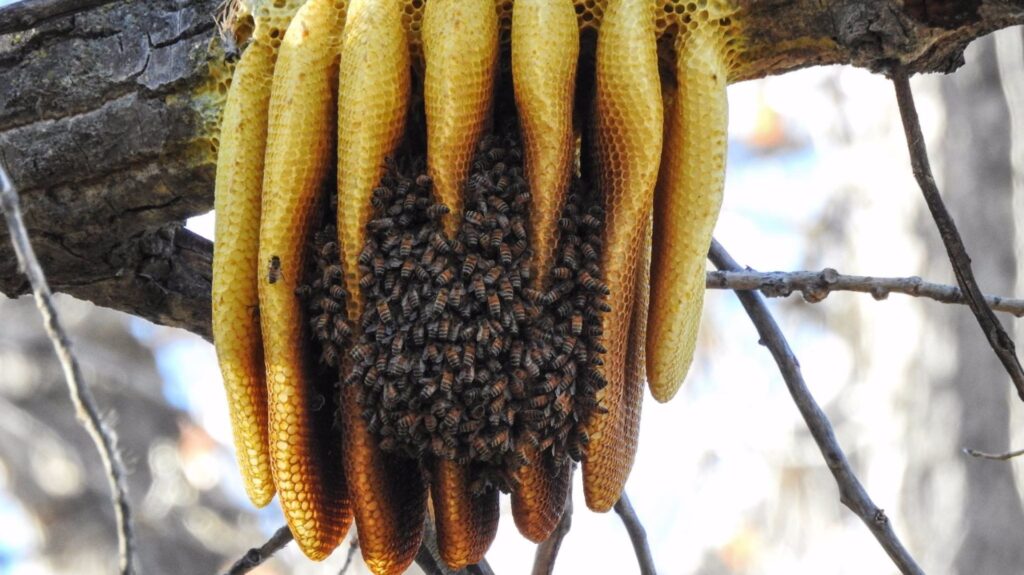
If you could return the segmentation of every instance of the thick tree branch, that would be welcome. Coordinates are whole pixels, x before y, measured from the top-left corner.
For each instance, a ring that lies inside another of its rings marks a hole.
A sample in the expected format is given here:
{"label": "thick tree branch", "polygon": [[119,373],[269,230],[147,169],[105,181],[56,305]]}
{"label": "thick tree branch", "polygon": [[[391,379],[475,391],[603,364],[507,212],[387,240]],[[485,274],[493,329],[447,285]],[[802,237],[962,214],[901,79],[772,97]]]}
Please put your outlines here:
{"label": "thick tree branch", "polygon": [[[761,272],[746,270],[735,272],[711,271],[707,273],[706,284],[707,289],[757,290],[767,297],[787,297],[798,291],[807,302],[816,303],[823,301],[830,293],[844,291],[868,293],[877,300],[886,299],[891,292],[925,298],[948,304],[968,304],[959,287],[923,281],[920,277],[880,277],[844,275],[831,268],[826,268],[821,271]],[[1024,317],[1024,299],[985,295],[984,300],[993,310],[1009,313],[1017,317]]]}
{"label": "thick tree branch", "polygon": [[1014,343],[986,302],[974,276],[969,255],[952,217],[942,199],[931,171],[930,164],[907,73],[901,69],[892,77],[907,141],[913,171],[943,242],[958,283],[984,334],[1012,380],[1020,398],[1024,401],[1024,370],[1016,354]]}
{"label": "thick tree branch", "polygon": [[624,491],[614,507],[629,535],[640,570],[641,575],[657,575],[652,555],[648,543],[645,529],[629,500],[628,495]]}
{"label": "thick tree branch", "polygon": [[[791,395],[839,488],[840,501],[860,518],[903,574],[924,575],[922,571],[898,538],[883,510],[876,506],[857,477],[837,439],[833,428],[827,416],[815,400],[803,378],[798,361],[764,301],[755,291],[735,291],[737,296],[757,329],[761,343],[767,347],[775,360]],[[708,259],[719,269],[725,271],[738,271],[742,269],[718,242],[713,240]]]}
{"label": "thick tree branch", "polygon": [[[207,335],[209,277],[193,248],[203,243],[185,232],[173,231],[185,218],[210,211],[219,114],[230,66],[219,48],[215,18],[222,0],[29,0],[0,8],[0,152],[21,192],[26,224],[54,289]],[[819,64],[846,63],[875,70],[944,71],[957,67],[966,43],[993,30],[1024,22],[1024,2],[1003,0],[791,0],[781,1],[739,0],[745,62],[731,80],[749,79]],[[14,268],[10,248],[0,248],[0,292],[13,297],[29,290]],[[143,245],[163,230],[163,252],[152,257]]]}

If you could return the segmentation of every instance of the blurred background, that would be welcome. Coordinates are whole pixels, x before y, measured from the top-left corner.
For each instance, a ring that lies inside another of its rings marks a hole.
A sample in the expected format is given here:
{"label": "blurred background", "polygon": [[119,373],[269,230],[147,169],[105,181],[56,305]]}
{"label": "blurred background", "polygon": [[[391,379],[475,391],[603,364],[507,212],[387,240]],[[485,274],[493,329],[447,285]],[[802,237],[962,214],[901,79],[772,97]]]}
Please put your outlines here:
{"label": "blurred background", "polygon": [[[1017,464],[968,458],[964,446],[992,452],[1024,447],[1023,407],[967,308],[897,295],[879,302],[864,294],[834,294],[814,306],[795,297],[768,302],[801,362],[808,384],[832,420],[856,472],[921,566],[930,573],[995,574],[1024,572],[1022,485]],[[707,297],[700,343],[686,386],[668,406],[645,401],[639,453],[627,489],[647,532],[659,573],[712,575],[896,573],[863,523],[839,503],[837,490],[769,355],[731,292],[711,291]],[[725,203],[715,235],[740,263],[763,271],[835,268],[844,273],[883,276],[921,276],[930,281],[956,283],[911,172],[891,83],[859,70],[830,66],[730,87],[730,151]],[[283,521],[275,506],[256,512],[245,498],[232,451],[226,404],[212,346],[195,336],[65,297],[57,297],[90,383],[116,432],[126,460],[144,574],[217,574],[252,546],[260,545]],[[114,573],[115,544],[108,492],[92,443],[75,422],[60,370],[30,298],[0,303],[0,575],[91,574]],[[1024,92],[1024,58],[1021,29],[1010,29],[975,43],[967,53],[967,65],[951,76],[915,78],[913,84],[939,186],[965,238],[983,292],[1024,295],[1018,262],[1024,255],[1024,138]],[[555,572],[634,573],[639,569],[618,516],[588,512],[577,487],[576,511]],[[516,533],[505,498],[503,523],[487,559],[498,574],[529,573],[535,547]],[[346,560],[347,542],[325,564],[310,563],[292,545],[255,573],[337,574]],[[211,214],[191,220],[188,226],[210,238],[214,223]],[[1024,328],[1003,316],[1021,343]],[[367,572],[357,559],[347,573]]]}

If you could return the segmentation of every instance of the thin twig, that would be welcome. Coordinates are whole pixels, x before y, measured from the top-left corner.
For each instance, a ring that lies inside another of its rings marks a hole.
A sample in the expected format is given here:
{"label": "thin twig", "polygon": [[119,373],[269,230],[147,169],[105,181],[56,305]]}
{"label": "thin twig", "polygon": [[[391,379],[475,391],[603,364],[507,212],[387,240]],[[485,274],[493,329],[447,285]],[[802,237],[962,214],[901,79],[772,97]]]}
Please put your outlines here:
{"label": "thin twig", "polygon": [[[897,537],[884,511],[875,505],[852,469],[844,452],[838,443],[831,423],[810,392],[803,378],[798,361],[762,298],[756,291],[734,291],[756,328],[762,344],[768,348],[776,362],[791,395],[839,488],[840,501],[858,516],[863,521],[898,568],[904,574],[923,575],[923,572]],[[713,240],[708,257],[719,270],[738,271],[742,269],[718,242]]]}
{"label": "thin twig", "polygon": [[1024,449],[1017,450],[1001,453],[990,453],[968,448],[964,448],[963,451],[966,454],[976,458],[1004,461],[1012,459],[1019,456],[1024,455]]}
{"label": "thin twig", "polygon": [[478,564],[468,566],[461,570],[453,570],[446,565],[441,557],[437,541],[436,527],[428,516],[425,520],[423,537],[420,548],[416,555],[415,562],[426,575],[494,575],[493,571],[486,560],[481,560]]}
{"label": "thin twig", "polygon": [[260,547],[252,548],[245,553],[229,570],[225,572],[225,575],[242,575],[250,572],[262,564],[292,541],[293,537],[291,532],[287,526],[282,526]]}
{"label": "thin twig", "polygon": [[353,532],[350,541],[346,556],[345,562],[339,571],[339,575],[346,575],[350,567],[353,563],[356,554],[359,549],[359,541],[357,535]]}
{"label": "thin twig", "polygon": [[615,504],[614,509],[619,516],[627,531],[634,549],[640,569],[641,575],[657,575],[653,559],[647,540],[646,531],[631,504],[624,490],[620,498]]}
{"label": "thin twig", "polygon": [[31,284],[36,305],[44,321],[44,327],[60,362],[73,406],[77,417],[96,445],[110,487],[118,539],[120,573],[127,575],[134,573],[135,542],[126,482],[127,475],[118,450],[114,431],[104,422],[94,396],[83,380],[79,363],[72,349],[71,342],[61,322],[44,273],[36,257],[21,214],[19,198],[4,166],[0,163],[0,208],[3,212],[20,268]]}
{"label": "thin twig", "polygon": [[1000,324],[992,310],[986,303],[972,271],[971,261],[955,224],[942,199],[931,171],[927,151],[907,74],[899,70],[892,78],[907,141],[913,172],[941,236],[958,283],[966,298],[967,302],[995,353],[1012,379],[1020,398],[1024,401],[1024,370],[1016,355],[1014,342]]}
{"label": "thin twig", "polygon": [[[821,271],[767,272],[748,270],[735,272],[707,271],[706,284],[707,289],[757,290],[767,297],[787,297],[798,291],[807,302],[817,303],[825,299],[830,293],[843,291],[868,293],[878,300],[886,299],[891,292],[916,297],[921,297],[948,304],[967,304],[958,286],[928,282],[918,277],[881,277],[844,275],[831,268],[826,268]],[[1009,298],[1000,296],[985,296],[985,301],[993,310],[1008,313],[1018,317],[1024,316],[1024,299]]]}
{"label": "thin twig", "polygon": [[561,519],[552,534],[544,541],[539,544],[536,550],[532,571],[532,575],[549,575],[553,573],[554,567],[561,545],[571,528],[573,511],[572,494],[572,481],[575,469],[574,462],[570,474],[565,505]]}

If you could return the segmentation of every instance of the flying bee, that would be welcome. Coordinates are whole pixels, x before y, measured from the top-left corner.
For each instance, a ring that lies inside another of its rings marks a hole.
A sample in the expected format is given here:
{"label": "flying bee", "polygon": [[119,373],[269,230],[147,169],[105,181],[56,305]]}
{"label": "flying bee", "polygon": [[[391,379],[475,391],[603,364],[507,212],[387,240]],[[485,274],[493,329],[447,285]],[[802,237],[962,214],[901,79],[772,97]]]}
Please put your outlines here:
{"label": "flying bee", "polygon": [[277,282],[281,275],[281,262],[279,256],[274,255],[270,258],[268,266],[268,281],[271,285]]}

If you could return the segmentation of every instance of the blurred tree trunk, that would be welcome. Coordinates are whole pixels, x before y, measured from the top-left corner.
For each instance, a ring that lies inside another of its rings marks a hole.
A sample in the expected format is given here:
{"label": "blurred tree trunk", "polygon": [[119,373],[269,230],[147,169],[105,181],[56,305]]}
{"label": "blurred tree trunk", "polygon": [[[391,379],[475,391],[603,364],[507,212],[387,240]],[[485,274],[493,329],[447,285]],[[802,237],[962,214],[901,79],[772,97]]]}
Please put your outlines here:
{"label": "blurred tree trunk", "polygon": [[[908,433],[914,441],[930,441],[926,425],[939,426],[956,442],[941,447],[946,456],[925,461],[911,454],[910,475],[906,483],[906,503],[920,508],[910,516],[928,519],[916,524],[918,538],[926,538],[934,522],[952,522],[956,536],[947,552],[956,572],[965,575],[984,573],[1019,573],[1024,571],[1024,545],[1020,545],[1024,517],[1010,463],[969,458],[960,451],[964,446],[995,453],[1010,450],[1010,409],[1020,409],[1019,403],[1011,399],[1009,379],[979,330],[975,319],[965,307],[931,306],[926,321],[937,347],[932,349],[933,358],[948,349],[952,357],[947,366],[921,365],[922,371],[931,374],[932,390],[907,392],[912,401],[924,402],[909,409],[922,415],[921,419],[908,418],[909,426],[921,421],[923,429]],[[946,112],[945,134],[935,164],[941,180],[940,189],[966,243],[980,286],[988,293],[1015,293],[1018,262],[1015,253],[1012,171],[1010,165],[1010,119],[999,76],[992,37],[977,42],[967,54],[969,64],[960,73],[940,79],[940,93]],[[921,232],[928,247],[929,258],[923,276],[951,279],[950,264],[933,225],[922,207]],[[939,482],[961,483],[961,496],[953,509],[932,486]],[[1014,327],[1004,315],[1004,324],[1010,331]]]}
{"label": "blurred tree trunk", "polygon": [[[69,326],[87,383],[93,388],[105,415],[115,429],[128,470],[128,485],[139,549],[139,573],[186,575],[214,573],[262,537],[247,504],[224,488],[228,481],[204,478],[205,483],[190,480],[188,472],[204,461],[207,471],[233,473],[233,459],[182,412],[168,404],[152,351],[130,334],[126,316],[67,298],[58,298],[63,320]],[[12,496],[29,516],[21,529],[32,534],[20,560],[45,572],[101,575],[116,572],[117,550],[109,488],[92,442],[76,420],[60,368],[31,298],[10,301],[0,297],[0,313],[4,327],[0,333],[0,493]],[[0,564],[3,560],[3,542],[22,538],[0,533]],[[219,458],[228,465],[210,464]]]}

